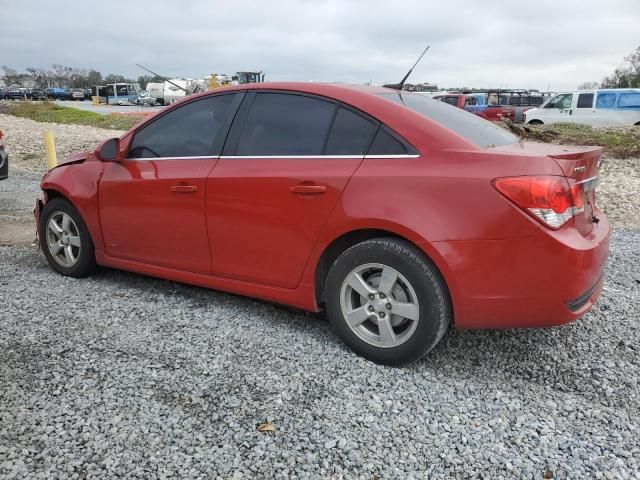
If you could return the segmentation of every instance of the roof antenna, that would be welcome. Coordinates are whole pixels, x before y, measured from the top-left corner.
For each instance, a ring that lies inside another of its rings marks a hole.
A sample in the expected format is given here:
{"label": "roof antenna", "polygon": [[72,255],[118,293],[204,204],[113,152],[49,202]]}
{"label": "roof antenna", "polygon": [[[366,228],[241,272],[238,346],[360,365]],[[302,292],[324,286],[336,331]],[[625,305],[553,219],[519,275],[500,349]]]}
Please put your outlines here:
{"label": "roof antenna", "polygon": [[414,64],[401,81],[400,83],[394,84],[387,84],[383,85],[384,87],[398,90],[402,90],[403,87],[407,79],[412,72],[415,67],[429,49],[431,45],[428,45]]}
{"label": "roof antenna", "polygon": [[139,64],[135,64],[139,67],[156,76],[157,77],[161,78],[165,81],[183,91],[188,95],[190,93],[186,89],[179,85],[173,82],[167,78],[156,73]]}

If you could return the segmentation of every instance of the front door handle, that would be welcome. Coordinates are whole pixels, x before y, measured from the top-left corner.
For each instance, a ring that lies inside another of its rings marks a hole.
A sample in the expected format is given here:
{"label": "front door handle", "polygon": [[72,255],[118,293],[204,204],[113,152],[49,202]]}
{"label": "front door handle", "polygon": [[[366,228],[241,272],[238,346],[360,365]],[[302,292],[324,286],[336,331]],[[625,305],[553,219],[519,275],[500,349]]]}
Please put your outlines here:
{"label": "front door handle", "polygon": [[171,187],[171,191],[175,193],[194,193],[198,191],[198,187],[197,186],[187,185],[176,185]]}
{"label": "front door handle", "polygon": [[300,194],[313,195],[325,193],[327,189],[327,187],[323,185],[298,185],[290,187],[291,193]]}

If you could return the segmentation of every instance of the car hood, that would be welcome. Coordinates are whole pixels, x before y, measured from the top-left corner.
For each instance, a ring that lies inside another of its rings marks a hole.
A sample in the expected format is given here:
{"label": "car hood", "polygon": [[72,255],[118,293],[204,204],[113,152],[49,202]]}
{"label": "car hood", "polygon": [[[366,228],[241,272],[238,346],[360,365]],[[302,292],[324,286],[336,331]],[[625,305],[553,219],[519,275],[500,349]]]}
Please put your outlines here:
{"label": "car hood", "polygon": [[55,168],[62,166],[74,164],[83,163],[88,157],[91,152],[83,152],[74,154],[68,156],[61,160]]}

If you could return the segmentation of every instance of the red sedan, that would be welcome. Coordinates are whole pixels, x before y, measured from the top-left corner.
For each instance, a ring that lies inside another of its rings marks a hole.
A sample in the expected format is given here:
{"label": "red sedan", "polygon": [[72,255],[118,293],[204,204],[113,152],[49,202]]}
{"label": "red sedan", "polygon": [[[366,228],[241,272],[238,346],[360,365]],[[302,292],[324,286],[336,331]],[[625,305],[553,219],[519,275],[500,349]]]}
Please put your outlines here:
{"label": "red sedan", "polygon": [[459,328],[539,327],[563,324],[581,316],[593,305],[601,291],[610,230],[607,218],[594,206],[600,148],[523,143],[508,132],[472,114],[418,94],[373,87],[304,83],[273,83],[238,86],[192,96],[153,116],[118,139],[107,140],[95,151],[74,156],[42,177],[43,196],[36,209],[40,242],[50,266],[65,276],[84,277],[101,265],[278,302],[311,311],[326,310],[336,332],[356,353],[383,364],[402,364],[422,357],[437,344],[451,324]]}

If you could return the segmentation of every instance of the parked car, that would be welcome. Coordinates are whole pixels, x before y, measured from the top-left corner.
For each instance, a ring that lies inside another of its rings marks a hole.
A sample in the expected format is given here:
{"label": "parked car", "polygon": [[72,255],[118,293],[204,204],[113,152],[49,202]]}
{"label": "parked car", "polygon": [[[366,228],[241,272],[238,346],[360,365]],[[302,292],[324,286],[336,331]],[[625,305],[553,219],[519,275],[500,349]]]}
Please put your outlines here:
{"label": "parked car", "polygon": [[68,89],[55,87],[53,88],[48,88],[46,91],[48,98],[55,100],[57,99],[62,100],[69,100],[71,97],[70,91]]}
{"label": "parked car", "polygon": [[563,92],[551,98],[539,108],[529,110],[525,113],[526,123],[534,125],[564,122],[583,124],[594,126],[611,126],[640,125],[640,89],[604,89],[600,90],[585,90],[569,92]]}
{"label": "parked car", "polygon": [[155,106],[157,102],[155,98],[150,96],[148,92],[149,91],[141,90],[138,95],[137,100],[136,98],[135,104],[141,106]]}
{"label": "parked car", "polygon": [[42,89],[36,88],[31,90],[31,100],[47,100],[47,97],[48,99],[46,92]]}
{"label": "parked car", "polygon": [[9,167],[8,154],[5,148],[3,139],[4,135],[0,129],[0,180],[8,179],[8,165]]}
{"label": "parked car", "polygon": [[85,93],[84,89],[79,88],[75,88],[70,90],[70,99],[76,101],[84,101],[85,99]]}
{"label": "parked car", "polygon": [[26,99],[26,94],[23,89],[16,87],[12,87],[5,93],[5,98],[11,100],[22,100]]}
{"label": "parked car", "polygon": [[43,194],[35,209],[41,247],[52,269],[64,275],[83,278],[102,265],[269,300],[312,311],[326,310],[336,332],[356,353],[383,364],[402,364],[422,357],[438,343],[452,322],[457,328],[505,328],[559,325],[577,319],[592,307],[602,288],[610,233],[609,222],[594,202],[601,148],[521,142],[512,134],[469,113],[419,94],[376,87],[307,83],[245,84],[190,96],[147,119],[122,136],[105,141],[94,151],[74,155],[44,175],[41,182]]}

